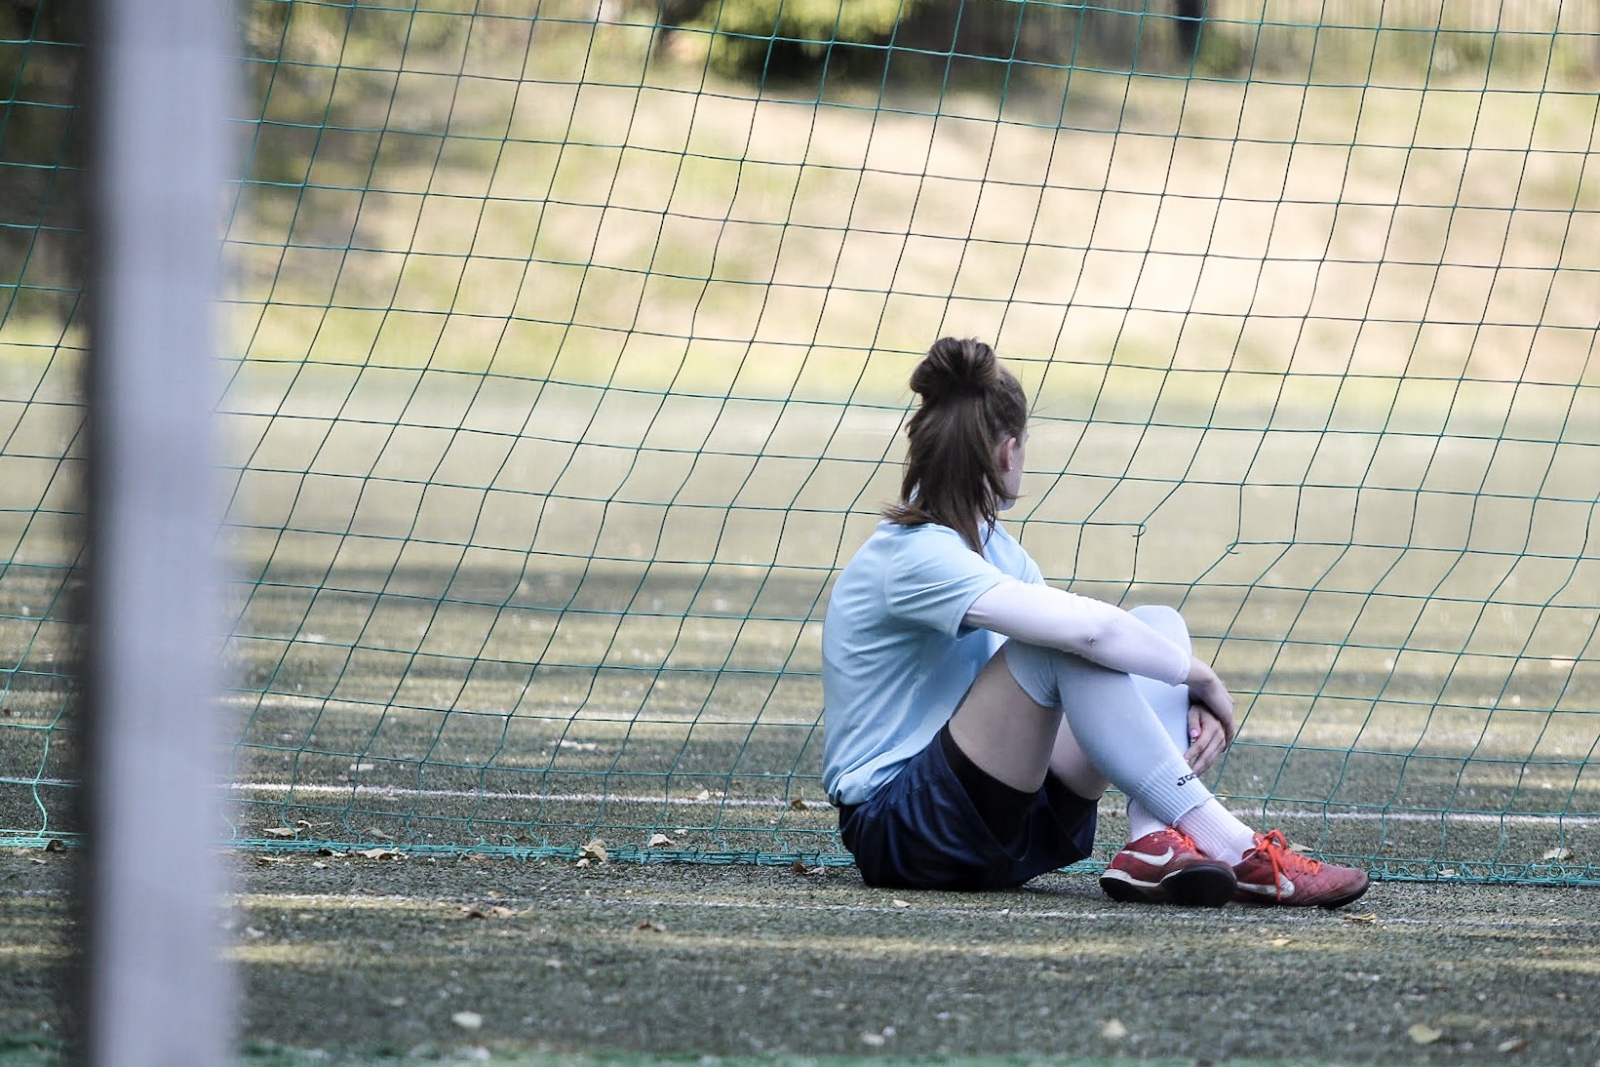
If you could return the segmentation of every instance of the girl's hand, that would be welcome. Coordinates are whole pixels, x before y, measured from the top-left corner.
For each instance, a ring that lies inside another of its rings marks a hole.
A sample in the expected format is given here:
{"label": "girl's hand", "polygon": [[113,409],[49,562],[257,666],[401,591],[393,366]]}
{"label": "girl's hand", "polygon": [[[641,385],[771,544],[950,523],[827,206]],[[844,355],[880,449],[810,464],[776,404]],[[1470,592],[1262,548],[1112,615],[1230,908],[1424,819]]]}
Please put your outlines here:
{"label": "girl's hand", "polygon": [[1227,748],[1229,741],[1219,720],[1200,704],[1191,704],[1188,713],[1188,736],[1191,743],[1184,757],[1196,774],[1203,774],[1213,766]]}
{"label": "girl's hand", "polygon": [[1216,720],[1222,731],[1225,743],[1231,743],[1235,730],[1232,698],[1218,676],[1210,666],[1197,658],[1191,656],[1191,669],[1185,683],[1188,687],[1191,705],[1198,705]]}

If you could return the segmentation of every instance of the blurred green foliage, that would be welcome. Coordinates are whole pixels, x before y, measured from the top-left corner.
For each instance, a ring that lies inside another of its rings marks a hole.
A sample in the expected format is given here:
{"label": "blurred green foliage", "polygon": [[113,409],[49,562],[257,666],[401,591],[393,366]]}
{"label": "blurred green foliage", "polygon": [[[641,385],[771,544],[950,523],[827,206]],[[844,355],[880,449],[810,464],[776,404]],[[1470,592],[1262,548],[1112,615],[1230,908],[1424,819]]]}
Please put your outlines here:
{"label": "blurred green foliage", "polygon": [[901,22],[911,16],[924,0],[705,0],[680,22],[682,30],[707,34],[706,55],[711,68],[727,76],[783,75],[817,63],[838,46],[869,46],[885,44]]}

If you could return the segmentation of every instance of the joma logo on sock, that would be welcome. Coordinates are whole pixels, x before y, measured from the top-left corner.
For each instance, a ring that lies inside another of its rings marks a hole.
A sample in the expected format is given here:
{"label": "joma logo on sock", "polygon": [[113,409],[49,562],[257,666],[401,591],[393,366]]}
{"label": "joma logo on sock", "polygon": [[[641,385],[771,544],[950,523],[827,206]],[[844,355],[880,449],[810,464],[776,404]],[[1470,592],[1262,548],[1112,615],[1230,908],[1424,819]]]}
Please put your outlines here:
{"label": "joma logo on sock", "polygon": [[1192,772],[1179,778],[1176,783],[1176,786],[1181,788],[1188,783],[1198,778],[1198,773]]}

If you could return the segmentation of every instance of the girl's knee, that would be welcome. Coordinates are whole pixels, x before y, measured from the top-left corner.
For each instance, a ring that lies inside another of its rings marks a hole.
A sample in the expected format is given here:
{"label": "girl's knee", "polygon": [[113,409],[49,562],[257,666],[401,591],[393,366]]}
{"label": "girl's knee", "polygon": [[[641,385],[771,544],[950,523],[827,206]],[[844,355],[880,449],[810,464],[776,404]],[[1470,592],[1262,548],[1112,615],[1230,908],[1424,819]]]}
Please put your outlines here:
{"label": "girl's knee", "polygon": [[1186,622],[1176,609],[1164,604],[1150,604],[1133,607],[1129,612],[1152,627],[1177,646],[1186,650],[1193,650],[1190,635]]}
{"label": "girl's knee", "polygon": [[1007,668],[1020,689],[1036,704],[1042,707],[1059,706],[1060,700],[1057,676],[1057,659],[1065,654],[1055,650],[1016,641],[1007,641],[1002,650]]}

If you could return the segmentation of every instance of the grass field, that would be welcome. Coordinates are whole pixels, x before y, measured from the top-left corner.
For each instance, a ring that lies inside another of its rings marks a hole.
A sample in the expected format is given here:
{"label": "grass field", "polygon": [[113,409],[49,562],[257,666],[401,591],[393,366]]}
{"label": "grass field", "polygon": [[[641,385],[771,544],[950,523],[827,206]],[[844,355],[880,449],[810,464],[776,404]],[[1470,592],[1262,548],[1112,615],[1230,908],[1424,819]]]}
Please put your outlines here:
{"label": "grass field", "polygon": [[[838,855],[832,816],[819,791],[819,637],[828,577],[894,490],[897,411],[817,405],[713,406],[708,420],[668,414],[676,397],[550,392],[452,403],[422,386],[392,395],[389,423],[373,408],[335,420],[293,408],[299,393],[278,397],[276,419],[239,414],[232,664],[237,826],[218,829],[242,841],[399,843],[413,848],[575,849],[599,835],[614,849],[661,853]],[[1417,435],[1304,434],[1270,427],[1231,431],[1233,447],[1194,448],[1200,432],[1179,422],[1083,424],[1043,415],[1035,428],[1029,491],[1015,524],[1049,575],[1116,600],[1176,602],[1243,701],[1243,729],[1215,784],[1242,811],[1332,855],[1356,857],[1396,876],[1583,876],[1600,819],[1600,775],[1592,770],[1600,722],[1593,713],[1591,570],[1579,528],[1525,526],[1533,500],[1516,487],[1540,482],[1538,507],[1584,504],[1586,444],[1562,441],[1537,449]],[[59,724],[64,684],[47,673],[48,656],[70,654],[68,631],[36,628],[58,594],[59,571],[15,569],[6,576],[8,632],[39,668],[37,692],[15,679],[0,739],[8,770],[0,823],[49,835],[65,825],[73,739]],[[1183,449],[1191,453],[1181,485],[1154,463]],[[1447,520],[1470,515],[1469,538]]]}
{"label": "grass field", "polygon": [[866,357],[920,351],[941,331],[986,336],[1042,374],[1093,380],[1120,399],[1144,397],[1157,370],[1190,399],[1279,401],[1280,375],[1297,374],[1289,390],[1332,391],[1361,406],[1474,404],[1456,378],[1565,384],[1587,375],[1596,273],[1595,98],[1588,84],[1543,72],[1333,70],[1307,84],[1264,67],[1251,79],[1199,79],[955,57],[888,81],[823,78],[751,89],[673,62],[646,24],[553,22],[524,27],[498,49],[408,57],[404,75],[384,74],[394,56],[359,57],[336,90],[325,45],[292,41],[251,157],[290,168],[243,193],[232,236],[240,277],[233,349],[261,360],[474,371],[726,395],[899,398],[905,380],[895,363]]}
{"label": "grass field", "polygon": [[[632,16],[562,20],[553,7],[538,21],[496,20],[482,49],[429,14],[391,55],[328,36],[341,19],[308,17],[272,65],[228,237],[234,276],[219,393],[227,471],[235,821],[225,838],[282,847],[327,842],[572,851],[600,835],[615,849],[716,855],[839,854],[817,786],[818,638],[828,579],[894,492],[907,367],[938,332],[984,335],[1012,359],[1036,399],[1031,479],[1014,524],[1050,578],[1122,603],[1175,602],[1245,703],[1245,730],[1215,783],[1241,809],[1335,855],[1361,857],[1394,877],[1595,877],[1597,689],[1593,472],[1600,455],[1600,365],[1592,358],[1600,223],[1592,157],[1600,108],[1580,74],[1472,67],[1289,80],[1270,63],[1248,78],[1014,65],[960,56],[906,81],[801,80],[752,90],[683,64]],[[72,357],[39,322],[5,323],[0,638],[9,668],[0,727],[0,829],[31,841],[71,833],[73,631],[68,619],[79,426]]]}
{"label": "grass field", "polygon": [[[243,1065],[487,1060],[540,1067],[672,1063],[819,1065],[867,1059],[977,1067],[1148,1062],[1159,1064],[1493,1064],[1590,1066],[1600,1059],[1594,889],[1384,884],[1337,914],[1232,907],[1201,912],[1112,904],[1085,873],[1052,874],[1020,893],[968,895],[866,891],[852,869],[533,863],[485,859],[345,855],[237,858],[227,941],[240,973]],[[0,1064],[51,1064],[71,1021],[65,998],[71,854],[0,853]]]}

